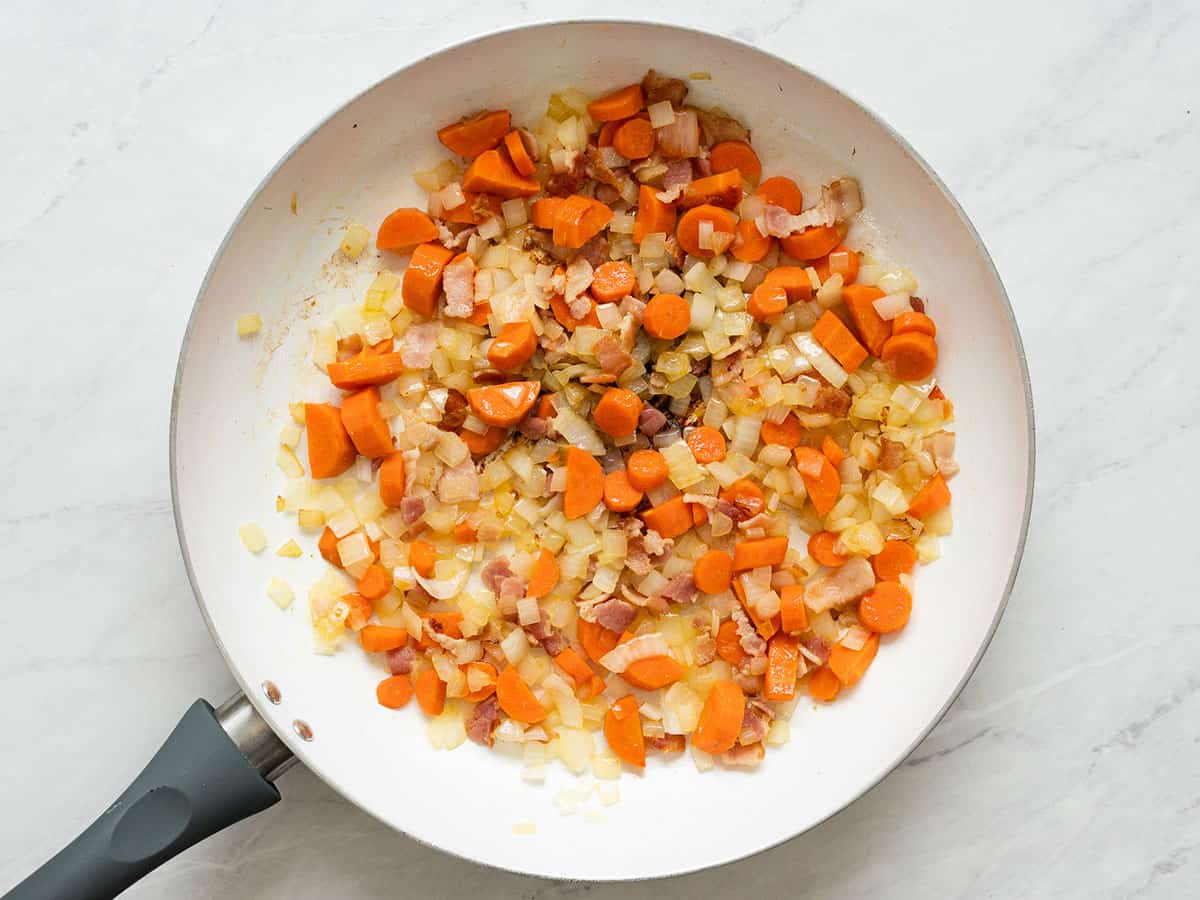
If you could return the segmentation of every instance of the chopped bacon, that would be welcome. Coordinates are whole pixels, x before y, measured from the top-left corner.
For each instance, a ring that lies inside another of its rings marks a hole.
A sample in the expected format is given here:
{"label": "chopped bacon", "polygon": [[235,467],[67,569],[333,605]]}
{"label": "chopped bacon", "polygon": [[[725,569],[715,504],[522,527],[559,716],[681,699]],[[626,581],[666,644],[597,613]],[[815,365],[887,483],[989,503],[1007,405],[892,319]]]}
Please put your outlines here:
{"label": "chopped bacon", "polygon": [[671,753],[682,753],[686,748],[686,741],[683,735],[671,734],[649,738],[646,742],[650,749],[664,754]]}
{"label": "chopped bacon", "polygon": [[410,643],[402,647],[387,651],[386,660],[391,675],[405,675],[411,672],[417,657],[417,652]]}
{"label": "chopped bacon", "polygon": [[518,424],[517,429],[521,434],[532,439],[537,439],[545,437],[549,431],[549,420],[544,418],[528,416]]}
{"label": "chopped bacon", "polygon": [[476,268],[475,261],[464,253],[445,266],[443,273],[443,287],[446,297],[444,312],[447,317],[465,318],[471,315],[474,309],[474,287]]}
{"label": "chopped bacon", "polygon": [[712,363],[710,368],[713,387],[718,387],[726,385],[732,382],[740,375],[743,365],[743,357],[741,353],[735,353],[727,357],[718,359]]}
{"label": "chopped bacon", "polygon": [[468,411],[468,403],[466,397],[455,389],[449,387],[442,418],[437,425],[440,430],[457,432],[465,422]]}
{"label": "chopped bacon", "polygon": [[440,242],[448,249],[460,250],[466,247],[471,237],[477,233],[477,228],[473,226],[462,228],[457,232],[453,232],[439,221],[438,226]]}
{"label": "chopped bacon", "polygon": [[676,109],[674,120],[671,124],[656,129],[657,145],[659,152],[668,159],[682,159],[698,156],[700,152],[700,126],[696,109]]}
{"label": "chopped bacon", "polygon": [[850,394],[844,390],[827,385],[822,385],[818,390],[812,409],[816,412],[828,413],[836,417],[845,417],[849,410],[852,402]]}
{"label": "chopped bacon", "polygon": [[[690,184],[694,176],[692,163],[691,159],[675,159],[667,162],[667,169],[663,176],[663,193],[673,193],[672,200],[679,196],[679,190]],[[666,199],[662,202],[672,202]]]}
{"label": "chopped bacon", "polygon": [[695,661],[697,666],[704,666],[714,661],[717,655],[717,647],[716,640],[711,635],[707,635],[697,640],[694,649]]}
{"label": "chopped bacon", "polygon": [[615,172],[605,161],[603,150],[593,145],[589,145],[586,149],[587,169],[588,175],[602,184],[610,187],[618,191],[618,197],[621,183]]}
{"label": "chopped bacon", "polygon": [[668,420],[665,414],[654,406],[645,405],[639,415],[638,429],[644,434],[651,437],[658,434],[667,424]]}
{"label": "chopped bacon", "polygon": [[738,743],[744,745],[758,743],[765,739],[774,715],[770,709],[759,701],[752,699],[747,699],[744,711],[741,730],[738,739]]}
{"label": "chopped bacon", "polygon": [[479,480],[478,473],[473,462],[468,458],[457,465],[445,469],[437,484],[436,495],[441,502],[450,504],[479,500]]}
{"label": "chopped bacon", "polygon": [[590,611],[593,617],[592,621],[611,631],[618,632],[623,632],[637,615],[637,610],[632,604],[615,597],[611,597],[592,607]]}
{"label": "chopped bacon", "polygon": [[644,313],[647,303],[630,295],[629,294],[620,301],[618,308],[622,315],[631,318],[635,325],[640,324],[643,318]]}
{"label": "chopped bacon", "polygon": [[663,76],[651,68],[647,72],[641,83],[646,103],[648,105],[666,100],[674,106],[678,106],[682,104],[688,92],[687,83],[679,79]]}
{"label": "chopped bacon", "polygon": [[606,334],[594,345],[593,352],[603,371],[618,376],[632,365],[632,356],[620,345],[619,341],[610,334]]}
{"label": "chopped bacon", "polygon": [[525,627],[527,634],[531,637],[551,656],[556,656],[568,647],[568,643],[558,630],[549,624],[544,615],[535,623]]}
{"label": "chopped bacon", "polygon": [[595,191],[595,199],[605,204],[610,206],[616,202],[621,196],[620,189],[607,184],[598,184]]}
{"label": "chopped bacon", "polygon": [[792,216],[785,208],[767,203],[755,221],[758,231],[765,236],[786,237],[793,233]]}
{"label": "chopped bacon", "polygon": [[426,508],[426,502],[424,498],[420,497],[404,497],[401,501],[400,509],[401,521],[407,525],[411,525],[415,523],[424,515]]}
{"label": "chopped bacon", "polygon": [[754,768],[765,758],[765,750],[761,742],[745,745],[737,745],[719,756],[722,764],[730,767],[741,768]]}
{"label": "chopped bacon", "polygon": [[493,694],[476,706],[466,726],[467,735],[475,742],[490,746],[494,743],[492,734],[500,717],[499,703],[497,697]]}
{"label": "chopped bacon", "polygon": [[[593,269],[607,261],[609,257],[609,241],[601,235],[597,234],[586,242],[579,250],[579,256],[586,260]],[[587,309],[584,309],[584,316],[587,316]],[[590,297],[588,308],[590,310]]]}
{"label": "chopped bacon", "polygon": [[941,430],[926,437],[923,442],[923,448],[933,456],[938,472],[946,478],[953,477],[959,470],[959,466],[954,457],[956,438],[954,433]]}
{"label": "chopped bacon", "polygon": [[524,597],[527,586],[527,580],[521,576],[512,575],[500,578],[498,584],[497,595],[499,603],[506,604],[514,604]]}
{"label": "chopped bacon", "polygon": [[498,594],[501,580],[513,575],[509,559],[504,556],[499,556],[486,563],[482,568],[480,574],[481,580],[488,589]]}
{"label": "chopped bacon", "polygon": [[648,530],[643,538],[643,545],[647,553],[652,557],[661,556],[671,550],[674,545],[673,539],[664,538],[654,529]]}
{"label": "chopped bacon", "polygon": [[417,323],[409,326],[401,337],[399,350],[404,367],[411,369],[424,369],[430,366],[432,358],[432,352],[436,348],[439,326],[433,323]]}
{"label": "chopped bacon", "polygon": [[638,576],[648,575],[652,568],[649,556],[643,546],[641,539],[627,541],[626,555],[624,561],[625,567]]}
{"label": "chopped bacon", "polygon": [[668,601],[675,603],[689,603],[694,601],[698,593],[698,589],[691,574],[682,573],[673,577],[665,588],[660,592],[659,596]]}
{"label": "chopped bacon", "polygon": [[586,318],[591,309],[593,301],[586,291],[591,284],[594,276],[594,266],[584,257],[578,254],[568,265],[565,270],[566,276],[563,294],[563,298],[567,304],[572,316],[576,319],[582,319]]}
{"label": "chopped bacon", "polygon": [[897,468],[903,460],[905,448],[902,443],[881,436],[881,448],[877,464],[878,468],[885,471],[891,471]]}
{"label": "chopped bacon", "polygon": [[829,658],[830,649],[821,638],[812,633],[800,639],[800,653],[816,665],[823,665]]}
{"label": "chopped bacon", "polygon": [[817,613],[833,608],[843,606],[857,599],[867,592],[875,583],[875,576],[870,563],[862,557],[853,557],[844,564],[826,575],[815,578],[807,583],[805,590],[805,603],[812,612]]}
{"label": "chopped bacon", "polygon": [[751,133],[739,121],[728,115],[718,108],[711,109],[696,109],[700,125],[703,130],[705,145],[711,146],[724,141],[747,141]]}
{"label": "chopped bacon", "polygon": [[914,311],[924,313],[925,311],[925,301],[918,297],[914,296],[910,298],[910,304]]}
{"label": "chopped bacon", "polygon": [[735,606],[732,610],[731,614],[736,626],[736,631],[740,645],[745,653],[752,657],[764,656],[767,648],[766,641],[759,635],[743,609],[739,606]]}

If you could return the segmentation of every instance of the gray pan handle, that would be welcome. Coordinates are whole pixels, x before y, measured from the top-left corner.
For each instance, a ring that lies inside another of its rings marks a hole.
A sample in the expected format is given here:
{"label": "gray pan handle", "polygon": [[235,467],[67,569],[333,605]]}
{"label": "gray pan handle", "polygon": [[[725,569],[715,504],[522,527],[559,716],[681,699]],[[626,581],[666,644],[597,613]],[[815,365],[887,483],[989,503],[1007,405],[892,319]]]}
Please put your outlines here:
{"label": "gray pan handle", "polygon": [[191,706],[151,761],[123,794],[76,839],[5,896],[5,900],[106,900],[115,896],[167,860],[210,835],[277,802],[280,795],[272,781],[295,762],[294,756],[240,693],[216,710],[202,699]]}

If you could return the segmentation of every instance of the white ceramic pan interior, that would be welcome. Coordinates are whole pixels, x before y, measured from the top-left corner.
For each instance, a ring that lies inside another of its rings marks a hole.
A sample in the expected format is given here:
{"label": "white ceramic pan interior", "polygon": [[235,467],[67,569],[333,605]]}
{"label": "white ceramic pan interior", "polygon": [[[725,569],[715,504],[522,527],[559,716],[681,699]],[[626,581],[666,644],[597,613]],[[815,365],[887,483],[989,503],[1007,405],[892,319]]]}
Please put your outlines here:
{"label": "white ceramic pan interior", "polygon": [[[173,426],[176,511],[194,586],[215,637],[246,694],[302,761],[363,810],[421,841],[486,864],[545,876],[602,880],[665,876],[735,860],[805,831],[849,804],[896,766],[941,716],[973,670],[1001,614],[1022,545],[1032,484],[1032,417],[1026,371],[1010,307],[984,247],[944,187],[898,136],[856,103],[800,69],[746,45],[686,30],[642,24],[576,23],[523,28],[468,42],[405,68],[349,103],[294,148],[253,197],[227,238],[198,300],[181,362]],[[554,766],[545,787],[521,782],[521,761],[467,743],[451,753],[432,749],[420,710],[387,711],[374,701],[382,666],[352,646],[324,657],[312,653],[305,592],[323,569],[310,535],[304,560],[277,559],[272,551],[298,531],[273,508],[285,480],[273,460],[288,401],[332,396],[327,380],[304,360],[311,324],[338,304],[359,296],[378,267],[403,265],[370,252],[350,268],[331,262],[348,219],[375,226],[393,207],[424,204],[410,174],[445,157],[434,131],[448,120],[483,107],[510,107],[517,121],[536,122],[552,89],[570,84],[594,94],[639,79],[648,65],[687,77],[699,60],[712,78],[691,83],[695,103],[722,105],[750,126],[766,172],[792,175],[812,197],[823,180],[849,173],[862,183],[867,211],[853,236],[858,243],[911,266],[939,324],[940,379],[956,406],[962,473],[953,481],[955,529],[939,562],[918,571],[912,622],[900,635],[885,639],[869,678],[829,707],[798,706],[789,745],[771,751],[757,772],[696,771],[688,757],[651,761],[644,775],[622,776],[619,803],[603,810],[605,823],[557,814],[554,795],[587,785]],[[244,551],[235,530],[247,521],[263,523],[271,544],[259,557]],[[293,608],[281,612],[263,593],[271,575],[282,575],[298,592]],[[257,340],[238,340],[234,320],[248,312],[260,312],[267,326]],[[268,678],[280,688],[282,702],[272,706],[259,685]],[[292,728],[297,718],[311,726],[312,740],[302,741]],[[534,835],[513,834],[517,822],[536,822]]]}

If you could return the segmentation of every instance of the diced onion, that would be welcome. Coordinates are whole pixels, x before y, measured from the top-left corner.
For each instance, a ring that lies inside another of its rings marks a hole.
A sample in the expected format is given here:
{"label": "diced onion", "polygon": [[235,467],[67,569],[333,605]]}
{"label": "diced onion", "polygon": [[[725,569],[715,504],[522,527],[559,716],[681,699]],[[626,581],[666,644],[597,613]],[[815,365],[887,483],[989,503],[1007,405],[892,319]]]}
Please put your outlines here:
{"label": "diced onion", "polygon": [[517,615],[519,624],[526,626],[536,624],[541,619],[541,613],[537,599],[532,597],[525,597],[517,601]]}
{"label": "diced onion", "polygon": [[266,589],[267,595],[282,609],[288,608],[294,600],[294,592],[285,580],[277,576],[273,576]]}
{"label": "diced onion", "polygon": [[648,113],[651,126],[655,129],[665,127],[674,123],[675,119],[675,112],[671,104],[667,99],[647,106],[645,111]]}
{"label": "diced onion", "polygon": [[526,656],[529,650],[529,642],[525,631],[521,628],[516,628],[500,642],[500,648],[508,662],[514,666],[520,663]]}
{"label": "diced onion", "polygon": [[903,312],[913,311],[909,295],[903,292],[896,292],[885,296],[873,302],[873,307],[882,319],[890,321]]}
{"label": "diced onion", "polygon": [[470,569],[464,569],[456,577],[442,579],[428,578],[419,573],[415,573],[415,579],[428,594],[438,600],[447,600],[456,596],[464,588],[470,573]]}

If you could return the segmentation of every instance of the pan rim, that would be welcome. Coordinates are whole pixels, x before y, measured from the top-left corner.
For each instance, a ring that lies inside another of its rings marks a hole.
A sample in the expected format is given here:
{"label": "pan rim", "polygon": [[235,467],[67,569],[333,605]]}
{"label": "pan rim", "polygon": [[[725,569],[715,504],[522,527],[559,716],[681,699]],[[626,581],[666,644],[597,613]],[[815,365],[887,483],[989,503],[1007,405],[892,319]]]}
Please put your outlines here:
{"label": "pan rim", "polygon": [[[423,55],[377,80],[338,105],[293,143],[258,183],[236,215],[217,248],[193,302],[181,343],[172,392],[169,425],[169,469],[172,512],[183,562],[192,594],[213,640],[238,685],[269,726],[271,722],[261,697],[242,677],[213,622],[196,580],[180,510],[177,462],[178,405],[186,358],[201,304],[228,247],[247,214],[277,172],[341,111],[387,82],[433,58],[501,35],[572,26],[635,26],[689,34],[729,44],[741,51],[748,50],[795,69],[860,110],[909,156],[947,202],[960,223],[969,233],[989,276],[998,288],[1020,369],[1027,429],[1028,454],[1024,504],[1014,555],[997,609],[977,652],[943,705],[908,747],[870,779],[838,809],[776,841],[708,865],[688,865],[652,875],[615,875],[610,878],[588,878],[595,882],[638,882],[670,878],[731,865],[787,843],[835,818],[875,788],[897,769],[942,721],[976,671],[992,641],[1005,612],[1022,562],[1031,517],[1035,483],[1036,457],[1035,411],[1027,356],[1010,299],[993,260],[972,221],[939,176],[909,142],[866,104],[795,62],[743,40],[701,28],[641,19],[613,18],[550,18],[476,33]],[[306,746],[289,732],[275,732],[301,762],[343,798],[387,826],[414,841],[475,864],[515,874],[549,880],[577,881],[582,879],[551,876],[481,861],[452,847],[431,843],[393,824],[340,790],[335,778],[309,760]]]}

